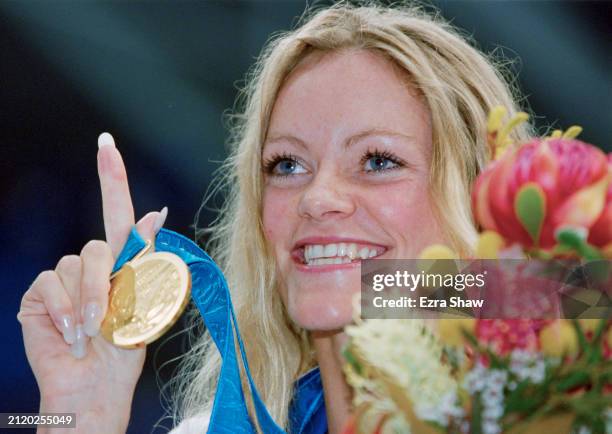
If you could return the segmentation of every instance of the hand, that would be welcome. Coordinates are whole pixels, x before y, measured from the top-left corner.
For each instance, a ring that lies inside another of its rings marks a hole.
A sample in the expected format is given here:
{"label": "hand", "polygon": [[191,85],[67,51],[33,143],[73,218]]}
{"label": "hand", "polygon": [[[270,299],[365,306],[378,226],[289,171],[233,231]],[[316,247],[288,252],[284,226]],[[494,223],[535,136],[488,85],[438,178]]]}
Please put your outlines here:
{"label": "hand", "polygon": [[[99,333],[100,325],[107,311],[110,286],[109,277],[115,261],[127,239],[135,220],[124,163],[111,135],[106,132],[99,137],[98,170],[102,194],[106,241],[92,240],[85,245],[79,255],[69,255],[61,258],[54,269],[41,272],[23,296],[17,319],[21,323],[27,357],[36,378],[41,394],[41,412],[76,412],[77,432],[125,432],[128,423],[133,393],[144,363],[146,350],[144,345],[136,349],[122,349],[107,342]],[[137,229],[142,238],[153,240],[166,219],[167,207],[160,212],[149,212],[137,224]]]}

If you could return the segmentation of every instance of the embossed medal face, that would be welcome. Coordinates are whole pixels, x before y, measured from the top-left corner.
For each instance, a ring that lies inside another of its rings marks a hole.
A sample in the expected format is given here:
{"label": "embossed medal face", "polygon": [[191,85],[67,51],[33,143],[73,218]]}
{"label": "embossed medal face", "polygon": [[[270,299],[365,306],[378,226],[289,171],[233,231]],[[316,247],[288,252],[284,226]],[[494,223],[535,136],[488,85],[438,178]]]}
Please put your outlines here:
{"label": "embossed medal face", "polygon": [[109,293],[109,304],[107,313],[101,325],[101,333],[104,338],[113,343],[113,332],[127,324],[132,317],[135,305],[135,271],[128,263],[123,266],[111,281],[111,289]]}
{"label": "embossed medal face", "polygon": [[155,340],[169,330],[180,316],[189,301],[191,286],[191,277],[187,265],[176,255],[166,252],[155,252],[126,263],[111,281],[111,290],[109,294],[109,308],[101,328],[102,336],[117,346],[131,349],[141,343],[147,344]]}

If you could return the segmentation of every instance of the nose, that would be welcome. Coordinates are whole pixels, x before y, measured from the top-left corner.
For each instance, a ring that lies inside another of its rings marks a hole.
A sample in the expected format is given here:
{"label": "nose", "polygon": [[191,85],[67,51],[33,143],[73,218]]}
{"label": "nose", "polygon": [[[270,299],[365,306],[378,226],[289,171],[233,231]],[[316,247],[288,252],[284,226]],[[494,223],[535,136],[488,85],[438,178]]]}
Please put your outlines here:
{"label": "nose", "polygon": [[342,218],[347,217],[353,214],[356,208],[351,186],[349,181],[333,173],[333,170],[320,170],[304,189],[298,205],[298,214],[302,217],[321,221],[331,218]]}

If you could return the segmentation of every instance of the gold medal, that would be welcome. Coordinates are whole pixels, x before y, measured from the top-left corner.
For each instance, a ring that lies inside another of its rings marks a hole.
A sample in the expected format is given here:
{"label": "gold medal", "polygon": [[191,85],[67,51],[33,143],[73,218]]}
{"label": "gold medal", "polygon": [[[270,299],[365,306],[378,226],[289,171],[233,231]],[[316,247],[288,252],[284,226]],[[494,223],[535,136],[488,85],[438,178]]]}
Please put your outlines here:
{"label": "gold medal", "polygon": [[147,241],[147,246],[131,260],[125,263],[118,272],[111,275],[108,310],[101,326],[101,335],[107,340],[117,346],[124,348],[133,348],[142,343],[149,344],[167,332],[178,319],[189,301],[191,288],[191,277],[188,267],[177,255],[167,252],[157,252],[145,254],[150,248],[151,243]]}

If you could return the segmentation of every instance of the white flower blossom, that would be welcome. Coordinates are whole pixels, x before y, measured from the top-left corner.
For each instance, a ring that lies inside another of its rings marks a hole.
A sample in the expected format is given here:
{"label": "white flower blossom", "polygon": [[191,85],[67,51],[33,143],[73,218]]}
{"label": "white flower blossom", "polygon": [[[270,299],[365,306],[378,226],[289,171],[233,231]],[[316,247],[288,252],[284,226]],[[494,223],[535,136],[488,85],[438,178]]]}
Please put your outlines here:
{"label": "white flower blossom", "polygon": [[482,430],[483,434],[499,434],[502,432],[500,427],[496,420],[488,419],[484,419],[482,425]]}
{"label": "white flower blossom", "polygon": [[541,355],[520,349],[516,349],[511,352],[510,371],[521,381],[528,380],[536,384],[540,383],[544,380],[546,371],[546,365]]}
{"label": "white flower blossom", "polygon": [[467,391],[472,395],[483,390],[485,386],[487,372],[486,368],[479,360],[465,377],[464,382],[464,386]]}
{"label": "white flower blossom", "polygon": [[[354,326],[347,326],[346,331],[351,339],[349,347],[364,365],[364,374],[359,374],[350,369],[345,369],[349,383],[356,389],[354,401],[355,405],[364,402],[383,402],[390,407],[391,412],[402,412],[397,407],[389,391],[389,387],[397,387],[413,404],[416,415],[421,419],[434,422],[447,427],[450,417],[463,416],[463,411],[457,404],[458,385],[450,372],[450,367],[442,362],[442,345],[427,328],[422,320],[410,319],[392,319],[381,320],[371,319]],[[368,377],[367,371],[372,368],[384,374]]]}
{"label": "white flower blossom", "polygon": [[498,403],[503,402],[503,390],[499,390],[493,387],[487,386],[483,391],[481,395],[483,402],[487,405],[493,405]]}
{"label": "white flower blossom", "polygon": [[455,391],[451,391],[442,397],[437,406],[425,405],[418,401],[415,403],[415,412],[420,419],[435,422],[442,426],[447,426],[449,418],[459,418],[464,416],[464,409],[457,405],[457,397]]}
{"label": "white flower blossom", "polygon": [[502,417],[504,411],[503,406],[499,405],[495,405],[497,406],[488,406],[484,409],[483,414],[484,417],[490,419],[494,419],[496,420]]}
{"label": "white flower blossom", "polygon": [[485,419],[483,422],[483,432],[485,432],[485,424],[488,428],[488,432],[495,433],[501,432],[497,421],[504,415],[504,390],[507,384],[508,378],[508,372],[498,369],[488,369],[478,361],[469,373],[465,376],[465,387],[473,397],[480,393],[480,398],[483,408],[482,414]]}

